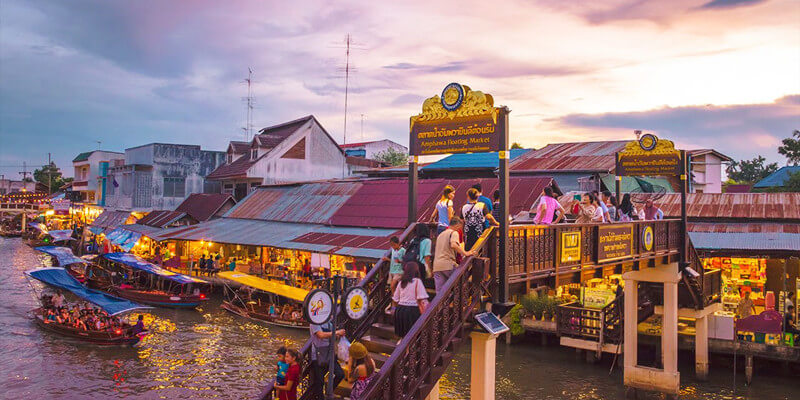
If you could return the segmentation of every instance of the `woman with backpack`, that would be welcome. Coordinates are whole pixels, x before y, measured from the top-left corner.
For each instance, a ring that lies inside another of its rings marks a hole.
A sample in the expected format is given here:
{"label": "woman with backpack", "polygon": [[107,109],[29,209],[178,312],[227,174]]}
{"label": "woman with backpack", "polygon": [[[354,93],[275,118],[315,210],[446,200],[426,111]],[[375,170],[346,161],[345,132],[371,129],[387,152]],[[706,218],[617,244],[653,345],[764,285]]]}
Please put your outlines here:
{"label": "woman with backpack", "polygon": [[468,199],[468,203],[462,207],[462,213],[465,223],[464,227],[465,245],[465,249],[470,250],[484,231],[485,221],[489,221],[491,225],[498,226],[500,225],[485,206],[483,202],[478,201],[479,195],[476,189],[472,188],[467,191]]}

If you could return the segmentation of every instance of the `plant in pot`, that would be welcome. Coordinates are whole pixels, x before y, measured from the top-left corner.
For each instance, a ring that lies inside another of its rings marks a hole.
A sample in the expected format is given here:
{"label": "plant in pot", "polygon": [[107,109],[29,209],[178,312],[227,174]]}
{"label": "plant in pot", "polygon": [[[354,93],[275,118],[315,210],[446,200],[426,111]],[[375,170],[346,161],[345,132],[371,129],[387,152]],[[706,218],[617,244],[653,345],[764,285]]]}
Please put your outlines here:
{"label": "plant in pot", "polygon": [[543,309],[541,305],[541,300],[534,294],[527,294],[522,297],[520,301],[520,305],[526,310],[527,314],[531,316],[533,320],[541,319]]}

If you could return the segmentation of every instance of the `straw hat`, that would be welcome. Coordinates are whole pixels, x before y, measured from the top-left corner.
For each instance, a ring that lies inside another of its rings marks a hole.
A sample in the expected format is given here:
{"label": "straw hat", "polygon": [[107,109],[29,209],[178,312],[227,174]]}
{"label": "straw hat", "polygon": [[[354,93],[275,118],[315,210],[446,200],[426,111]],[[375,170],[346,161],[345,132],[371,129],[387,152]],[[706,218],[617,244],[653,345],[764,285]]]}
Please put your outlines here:
{"label": "straw hat", "polygon": [[349,354],[351,358],[356,359],[361,359],[366,357],[368,353],[365,346],[359,342],[353,342],[349,349]]}

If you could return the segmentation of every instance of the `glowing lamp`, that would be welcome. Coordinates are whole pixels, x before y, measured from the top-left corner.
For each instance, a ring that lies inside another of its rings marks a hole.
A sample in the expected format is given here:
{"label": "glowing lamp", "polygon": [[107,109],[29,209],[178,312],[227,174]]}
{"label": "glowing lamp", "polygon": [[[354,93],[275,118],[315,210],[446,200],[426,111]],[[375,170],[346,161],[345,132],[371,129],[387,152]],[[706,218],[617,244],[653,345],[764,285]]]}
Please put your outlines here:
{"label": "glowing lamp", "polygon": [[116,329],[115,332],[118,336],[120,334],[123,332],[119,329]]}

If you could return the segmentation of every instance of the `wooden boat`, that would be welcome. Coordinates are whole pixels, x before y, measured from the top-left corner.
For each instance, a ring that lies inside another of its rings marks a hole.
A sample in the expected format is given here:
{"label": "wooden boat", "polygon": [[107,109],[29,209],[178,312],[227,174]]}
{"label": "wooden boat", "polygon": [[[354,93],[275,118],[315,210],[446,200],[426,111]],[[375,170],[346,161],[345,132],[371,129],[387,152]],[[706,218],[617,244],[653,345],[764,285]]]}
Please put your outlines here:
{"label": "wooden boat", "polygon": [[40,246],[35,248],[35,250],[49,255],[53,261],[53,265],[64,268],[81,283],[86,283],[85,274],[87,266],[90,262],[75,256],[70,248],[53,246]]}
{"label": "wooden boat", "polygon": [[[88,288],[81,284],[64,269],[57,267],[47,267],[24,272],[26,276],[33,278],[51,287],[67,291],[80,298],[96,305],[105,311],[106,315],[112,317],[135,310],[147,307]],[[45,310],[44,306],[31,311],[32,319],[43,329],[67,337],[95,344],[110,345],[135,345],[147,334],[147,330],[134,333],[132,327],[128,324],[123,323],[121,327],[114,330],[105,330],[101,331],[80,329],[53,321],[45,321]]]}
{"label": "wooden boat", "polygon": [[169,271],[146,261],[130,253],[108,253],[97,258],[97,267],[92,268],[88,278],[90,286],[129,300],[149,305],[172,308],[194,308],[208,300],[207,294],[210,289],[210,284],[204,280]]}
{"label": "wooden boat", "polygon": [[131,331],[131,326],[127,324],[113,331],[102,331],[84,330],[53,322],[45,322],[42,308],[37,308],[31,312],[37,325],[46,330],[64,336],[95,344],[104,345],[137,345],[147,334],[147,330],[134,335]]}
{"label": "wooden boat", "polygon": [[218,274],[219,277],[235,282],[242,286],[237,290],[226,284],[225,288],[225,299],[220,307],[232,313],[255,321],[287,328],[305,329],[309,327],[308,322],[300,316],[296,318],[283,318],[278,314],[270,314],[270,306],[274,306],[275,311],[280,312],[283,307],[288,304],[299,313],[302,302],[308,294],[307,290],[290,286],[276,282],[263,279],[248,274],[231,271],[223,271]]}

